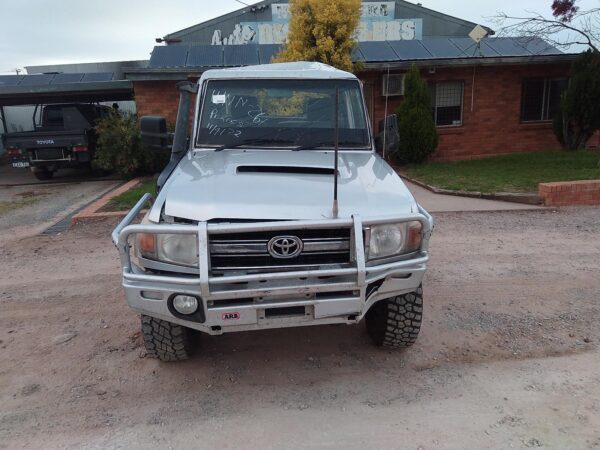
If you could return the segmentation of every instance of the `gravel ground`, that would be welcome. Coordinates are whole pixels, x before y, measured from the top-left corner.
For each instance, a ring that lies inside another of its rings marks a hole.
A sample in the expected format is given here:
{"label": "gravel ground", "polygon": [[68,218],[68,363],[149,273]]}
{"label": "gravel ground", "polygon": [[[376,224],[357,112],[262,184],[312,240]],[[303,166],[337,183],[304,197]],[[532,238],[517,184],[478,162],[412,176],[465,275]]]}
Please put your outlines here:
{"label": "gravel ground", "polygon": [[38,233],[69,214],[117,186],[121,181],[106,180],[102,181],[25,186],[0,187],[0,242]]}
{"label": "gravel ground", "polygon": [[118,256],[109,239],[112,221],[80,225],[59,236],[29,236],[3,243],[0,254],[3,275],[0,282],[0,448],[357,448],[445,449],[500,448],[600,449],[600,304],[600,208],[436,214],[437,226],[431,243],[432,259],[425,283],[425,322],[417,344],[404,352],[391,352],[371,346],[363,326],[330,326],[242,333],[217,337],[201,336],[196,357],[184,363],[166,364],[145,357],[139,333],[139,319],[126,307],[120,285]]}

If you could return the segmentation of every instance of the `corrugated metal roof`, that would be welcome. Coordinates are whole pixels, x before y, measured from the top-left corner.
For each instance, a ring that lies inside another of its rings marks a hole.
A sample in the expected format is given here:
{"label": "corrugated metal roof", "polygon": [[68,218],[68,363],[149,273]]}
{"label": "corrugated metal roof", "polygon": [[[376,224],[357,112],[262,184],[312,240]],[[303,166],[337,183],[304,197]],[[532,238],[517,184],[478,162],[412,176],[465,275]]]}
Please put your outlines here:
{"label": "corrugated metal roof", "polygon": [[49,86],[73,83],[85,83],[106,82],[114,80],[114,74],[111,72],[93,72],[88,73],[62,73],[22,75],[4,75],[0,76],[0,88],[6,86]]}
{"label": "corrugated metal roof", "polygon": [[[423,40],[360,42],[352,54],[353,60],[367,63],[451,59],[492,58],[523,57],[541,55],[559,55],[563,53],[540,39],[502,37],[504,38],[489,38],[482,40],[479,46],[469,38],[427,38]],[[148,67],[150,69],[186,68],[234,67],[269,63],[274,55],[281,49],[280,45],[243,45],[223,46],[199,45],[155,46]]]}
{"label": "corrugated metal roof", "polygon": [[53,83],[57,84],[77,82],[81,82],[84,76],[84,73],[59,73],[54,77],[53,82]]}
{"label": "corrugated metal roof", "polygon": [[88,73],[62,73],[19,75],[6,75],[0,76],[0,106],[64,102],[82,102],[128,100],[133,99],[133,90],[131,80],[115,80],[113,72],[90,72]]}
{"label": "corrugated metal roof", "polygon": [[3,86],[11,86],[18,85],[21,80],[23,79],[24,75],[0,75],[0,87]]}
{"label": "corrugated metal roof", "polygon": [[53,79],[57,74],[36,74],[34,75],[27,75],[20,81],[19,86],[40,86],[49,85]]}
{"label": "corrugated metal roof", "polygon": [[85,73],[83,77],[82,82],[101,82],[112,81],[115,75],[111,72],[92,72],[90,73]]}
{"label": "corrugated metal roof", "polygon": [[112,81],[114,77],[113,72],[90,72],[86,73],[44,73],[29,75],[0,75],[0,88],[6,86],[53,86],[61,84],[78,83],[94,83],[104,81]]}

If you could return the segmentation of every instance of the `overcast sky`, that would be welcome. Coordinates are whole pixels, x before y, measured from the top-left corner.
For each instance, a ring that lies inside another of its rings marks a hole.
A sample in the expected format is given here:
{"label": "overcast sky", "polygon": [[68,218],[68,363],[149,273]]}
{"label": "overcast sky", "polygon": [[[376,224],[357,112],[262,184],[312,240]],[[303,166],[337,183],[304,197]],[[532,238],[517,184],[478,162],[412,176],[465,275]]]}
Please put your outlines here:
{"label": "overcast sky", "polygon": [[[155,43],[154,39],[244,7],[234,0],[62,0],[58,1],[40,0],[0,0],[0,73],[8,73],[24,66],[31,65],[147,59]],[[549,14],[551,0],[420,0],[425,7],[485,25],[491,25],[487,18],[501,11],[514,15],[522,14],[529,9]],[[597,6],[600,0],[580,0],[582,7]],[[249,0],[245,3],[256,3]]]}

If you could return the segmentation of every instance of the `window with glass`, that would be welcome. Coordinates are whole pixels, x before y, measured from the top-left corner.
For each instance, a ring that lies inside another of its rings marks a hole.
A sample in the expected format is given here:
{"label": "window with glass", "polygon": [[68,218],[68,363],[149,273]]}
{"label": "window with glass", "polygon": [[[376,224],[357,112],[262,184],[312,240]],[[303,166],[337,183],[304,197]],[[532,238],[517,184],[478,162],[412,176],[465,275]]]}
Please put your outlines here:
{"label": "window with glass", "polygon": [[[340,148],[361,149],[370,147],[368,128],[360,85],[357,80],[253,80],[213,80],[208,82],[203,92],[204,97],[195,145],[204,147],[227,146],[243,147],[248,146],[263,148],[333,148],[337,136]],[[336,97],[338,115],[336,132]]]}
{"label": "window with glass", "polygon": [[560,108],[560,102],[562,93],[566,88],[569,81],[565,78],[556,78],[552,79],[544,78],[533,78],[524,80],[522,86],[521,113],[521,120],[525,122],[553,120]]}
{"label": "window with glass", "polygon": [[462,125],[463,98],[463,81],[446,81],[444,82],[438,82],[430,85],[433,114],[436,126],[444,127],[445,126],[458,126]]}

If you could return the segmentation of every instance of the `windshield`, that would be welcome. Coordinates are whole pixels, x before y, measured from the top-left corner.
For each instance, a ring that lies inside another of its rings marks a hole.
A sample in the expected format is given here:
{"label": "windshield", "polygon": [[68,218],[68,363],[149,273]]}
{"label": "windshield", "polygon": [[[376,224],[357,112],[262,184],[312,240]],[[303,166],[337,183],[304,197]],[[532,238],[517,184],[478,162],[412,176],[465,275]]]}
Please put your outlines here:
{"label": "windshield", "polygon": [[369,136],[359,83],[357,80],[254,80],[217,80],[208,82],[200,118],[196,144],[200,146],[245,146],[272,148],[299,147],[310,148],[333,148],[335,141],[335,110],[336,88],[339,93],[338,124],[339,148],[370,148]]}

